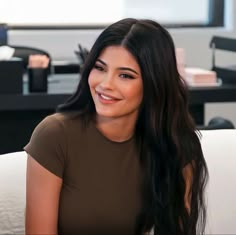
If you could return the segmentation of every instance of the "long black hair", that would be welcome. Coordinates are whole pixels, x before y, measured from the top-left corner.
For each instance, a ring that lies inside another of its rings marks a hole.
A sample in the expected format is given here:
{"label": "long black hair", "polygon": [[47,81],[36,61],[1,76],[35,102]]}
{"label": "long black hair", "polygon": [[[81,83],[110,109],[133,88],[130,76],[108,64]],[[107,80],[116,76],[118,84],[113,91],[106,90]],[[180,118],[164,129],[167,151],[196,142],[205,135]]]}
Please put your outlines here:
{"label": "long black hair", "polygon": [[[186,85],[180,76],[177,69],[174,43],[168,31],[159,24],[151,20],[140,20],[128,18],[119,21],[106,28],[97,39],[90,52],[84,64],[80,82],[76,91],[67,102],[58,108],[59,112],[77,110],[87,118],[92,118],[95,113],[95,108],[88,84],[88,77],[98,57],[104,48],[115,45],[124,47],[135,57],[140,67],[143,81],[143,99],[135,131],[137,146],[140,150],[140,159],[146,172],[143,184],[143,204],[142,210],[137,220],[137,235],[154,228],[154,234],[163,235],[175,234],[182,235],[204,234],[206,215],[206,208],[204,200],[204,191],[208,176],[207,168],[202,151],[197,130],[188,109],[188,95]],[[183,175],[183,170],[187,166],[191,173],[190,192],[189,198],[190,202],[190,208],[186,208],[185,196],[186,188],[186,180]]]}

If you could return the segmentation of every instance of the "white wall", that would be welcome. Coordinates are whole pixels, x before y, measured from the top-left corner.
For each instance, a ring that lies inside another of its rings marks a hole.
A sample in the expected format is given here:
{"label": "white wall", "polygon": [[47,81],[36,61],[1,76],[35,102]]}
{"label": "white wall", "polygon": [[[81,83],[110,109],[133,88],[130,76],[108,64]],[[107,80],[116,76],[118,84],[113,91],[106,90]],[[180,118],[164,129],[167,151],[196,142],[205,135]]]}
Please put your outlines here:
{"label": "white wall", "polygon": [[[77,61],[73,51],[77,49],[77,44],[80,43],[85,47],[90,48],[94,41],[101,31],[102,30],[42,30],[38,31],[30,30],[13,30],[9,32],[9,43],[11,44],[35,46],[49,51],[53,59],[60,60],[72,60]],[[174,29],[170,30],[172,36],[175,42],[176,47],[181,47],[185,48],[186,54],[186,64],[189,66],[196,66],[210,69],[211,65],[211,51],[209,47],[210,40],[213,35],[223,35],[231,37],[236,37],[236,15],[233,13],[236,12],[236,2],[232,0],[226,0],[226,27],[222,28],[212,28],[190,29]],[[236,102],[234,103],[217,103],[219,104],[212,103],[206,104],[206,112],[205,121],[207,122],[212,116],[221,116],[226,117],[232,120],[236,127]],[[236,59],[236,55],[227,53],[217,53],[217,64],[224,65],[233,64]]]}

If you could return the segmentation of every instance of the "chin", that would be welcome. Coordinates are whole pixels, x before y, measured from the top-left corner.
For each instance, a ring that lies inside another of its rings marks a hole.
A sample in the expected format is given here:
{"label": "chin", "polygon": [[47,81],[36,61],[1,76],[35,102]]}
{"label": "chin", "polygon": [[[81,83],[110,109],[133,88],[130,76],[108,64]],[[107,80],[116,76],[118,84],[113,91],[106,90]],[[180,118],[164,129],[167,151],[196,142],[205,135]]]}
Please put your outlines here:
{"label": "chin", "polygon": [[98,116],[109,118],[115,118],[121,116],[121,114],[118,114],[114,112],[109,111],[105,111],[97,110],[96,112]]}

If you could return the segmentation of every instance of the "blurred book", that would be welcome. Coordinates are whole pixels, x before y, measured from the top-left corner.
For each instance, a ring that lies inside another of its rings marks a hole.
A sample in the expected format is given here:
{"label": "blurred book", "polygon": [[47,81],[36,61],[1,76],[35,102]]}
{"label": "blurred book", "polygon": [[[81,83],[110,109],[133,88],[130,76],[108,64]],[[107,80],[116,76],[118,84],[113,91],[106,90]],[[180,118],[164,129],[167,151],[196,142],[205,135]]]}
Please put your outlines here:
{"label": "blurred book", "polygon": [[215,71],[212,71],[200,68],[190,67],[186,67],[185,69],[185,73],[184,78],[188,84],[188,85],[193,86],[217,86],[221,85],[221,82],[218,78],[217,80],[217,75]]}

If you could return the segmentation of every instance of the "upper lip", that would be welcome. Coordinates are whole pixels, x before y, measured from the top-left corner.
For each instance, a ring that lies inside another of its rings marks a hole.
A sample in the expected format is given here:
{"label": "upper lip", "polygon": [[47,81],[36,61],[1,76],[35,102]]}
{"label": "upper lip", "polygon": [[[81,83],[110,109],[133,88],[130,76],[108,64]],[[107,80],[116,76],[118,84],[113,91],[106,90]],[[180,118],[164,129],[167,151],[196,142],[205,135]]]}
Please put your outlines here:
{"label": "upper lip", "polygon": [[101,95],[103,95],[110,98],[115,99],[120,99],[116,97],[103,92],[102,92],[95,90],[95,92]]}

